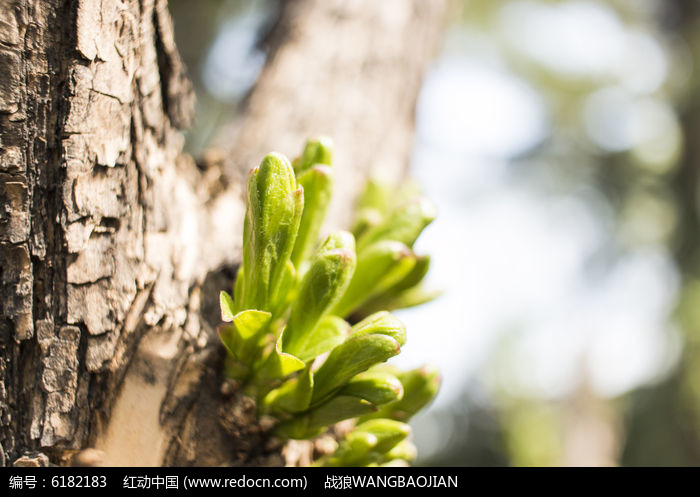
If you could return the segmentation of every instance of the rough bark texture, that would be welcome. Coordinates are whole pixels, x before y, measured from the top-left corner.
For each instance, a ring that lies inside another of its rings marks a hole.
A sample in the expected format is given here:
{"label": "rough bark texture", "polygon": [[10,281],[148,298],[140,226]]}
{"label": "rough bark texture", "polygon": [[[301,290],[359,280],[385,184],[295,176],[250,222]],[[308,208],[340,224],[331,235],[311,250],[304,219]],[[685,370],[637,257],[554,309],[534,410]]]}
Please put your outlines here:
{"label": "rough bark texture", "polygon": [[[219,165],[199,169],[182,151],[180,129],[190,122],[193,97],[174,44],[166,0],[0,0],[0,307],[0,463],[46,464],[46,457],[31,457],[33,452],[45,453],[53,463],[65,463],[73,451],[92,446],[104,451],[104,463],[115,465],[202,464],[282,464],[281,446],[267,440],[265,423],[257,423],[246,400],[220,387],[221,350],[212,336],[217,304],[208,296],[231,285],[231,268],[238,257],[243,209],[240,175],[223,176]],[[345,209],[370,164],[386,158],[391,170],[402,170],[410,152],[413,108],[422,74],[437,39],[444,3],[415,0],[336,2],[301,0],[288,5],[276,36],[275,49],[240,124],[231,171],[250,168],[270,148],[294,153],[309,132],[322,132],[336,137],[342,200]]]}
{"label": "rough bark texture", "polygon": [[[0,188],[3,207],[0,222],[0,259],[2,263],[2,351],[0,361],[2,427],[0,439],[5,455],[11,460],[29,450],[43,450],[58,458],[57,449],[78,449],[91,443],[109,411],[117,387],[140,339],[148,329],[150,336],[166,335],[173,350],[159,349],[172,355],[199,339],[200,325],[190,286],[213,265],[227,257],[223,248],[237,239],[214,229],[212,211],[223,207],[237,220],[239,201],[235,191],[212,197],[207,179],[181,151],[182,136],[176,129],[189,123],[193,99],[175,48],[165,0],[100,2],[96,0],[62,1],[4,0],[0,15],[0,121],[1,130]],[[206,243],[212,258],[201,257]]]}

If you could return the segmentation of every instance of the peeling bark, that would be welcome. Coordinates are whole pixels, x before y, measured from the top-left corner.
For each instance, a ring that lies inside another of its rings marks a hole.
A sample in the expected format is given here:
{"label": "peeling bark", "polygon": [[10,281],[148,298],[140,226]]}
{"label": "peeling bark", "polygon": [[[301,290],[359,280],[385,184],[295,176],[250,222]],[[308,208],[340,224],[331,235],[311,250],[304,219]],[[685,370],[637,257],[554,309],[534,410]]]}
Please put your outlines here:
{"label": "peeling bark", "polygon": [[[251,99],[235,141],[236,161],[227,164],[228,180],[219,164],[199,169],[183,151],[180,130],[191,122],[193,96],[174,42],[166,0],[0,0],[0,309],[0,451],[7,462],[45,461],[35,453],[45,453],[54,464],[65,463],[73,452],[92,446],[103,451],[106,464],[280,464],[282,447],[267,439],[265,424],[253,423],[246,399],[220,389],[221,349],[211,333],[217,318],[209,294],[231,285],[231,269],[239,256],[243,209],[240,169],[251,167],[267,149],[297,150],[308,132],[322,132],[336,137],[344,210],[375,156],[386,157],[397,172],[405,167],[410,149],[413,109],[420,79],[438,35],[444,2],[401,1],[344,3],[301,0],[289,4],[277,33],[274,52]],[[335,44],[312,36],[312,31],[325,24],[332,28],[323,36],[345,33]],[[351,40],[354,31],[367,46],[358,51]],[[292,67],[307,79],[290,78]],[[414,48],[421,55],[404,58]]]}

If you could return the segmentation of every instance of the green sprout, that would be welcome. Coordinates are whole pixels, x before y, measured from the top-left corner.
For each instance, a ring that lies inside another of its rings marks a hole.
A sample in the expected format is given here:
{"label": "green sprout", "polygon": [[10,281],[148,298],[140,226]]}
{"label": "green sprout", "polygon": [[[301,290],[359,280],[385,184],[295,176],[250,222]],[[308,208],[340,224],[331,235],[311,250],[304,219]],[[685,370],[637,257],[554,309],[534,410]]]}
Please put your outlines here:
{"label": "green sprout", "polygon": [[404,422],[433,399],[440,384],[437,372],[427,367],[405,373],[383,363],[397,355],[407,340],[404,324],[387,311],[424,302],[436,295],[424,290],[421,283],[429,268],[429,257],[414,254],[413,243],[435,216],[434,206],[409,186],[397,190],[372,180],[360,199],[353,232],[336,231],[318,242],[333,189],[332,144],[328,138],[309,139],[300,157],[291,162],[281,154],[269,153],[249,175],[243,237],[243,253],[232,295],[222,290],[220,297],[222,324],[217,331],[228,352],[224,372],[255,400],[259,414],[276,418],[275,435],[284,439],[312,439],[340,421],[353,419],[360,423],[340,442],[335,453],[315,461],[319,465],[359,465],[406,464],[415,457],[415,449],[407,438],[411,430]]}

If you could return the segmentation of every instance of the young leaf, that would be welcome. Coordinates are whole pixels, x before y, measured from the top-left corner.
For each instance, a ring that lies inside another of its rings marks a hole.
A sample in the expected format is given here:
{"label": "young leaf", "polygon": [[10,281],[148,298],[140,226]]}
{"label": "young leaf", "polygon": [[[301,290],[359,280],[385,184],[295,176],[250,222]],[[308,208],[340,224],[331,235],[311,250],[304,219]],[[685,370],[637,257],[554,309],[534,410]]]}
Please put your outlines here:
{"label": "young leaf", "polygon": [[397,375],[404,388],[404,395],[402,399],[398,401],[384,405],[375,415],[371,415],[368,417],[384,417],[406,422],[414,415],[432,401],[439,389],[440,385],[440,376],[438,372],[434,367],[428,366],[408,371]]}
{"label": "young leaf", "polygon": [[376,447],[378,440],[376,436],[370,433],[353,430],[346,435],[345,439],[341,442],[336,450],[332,455],[322,462],[324,466],[339,467],[365,466],[369,461],[369,453]]}
{"label": "young leaf", "polygon": [[333,349],[344,341],[350,329],[350,325],[342,319],[335,316],[325,316],[320,322],[309,334],[307,343],[296,356],[304,362],[308,362],[317,357]]}
{"label": "young leaf", "polygon": [[303,189],[297,187],[293,169],[288,160],[282,155],[273,153],[266,156],[258,168],[254,169],[249,176],[243,242],[243,281],[241,294],[235,295],[237,309],[252,309],[271,310],[274,304],[272,300],[286,270],[286,265],[293,249],[303,208]]}
{"label": "young leaf", "polygon": [[281,411],[285,413],[298,413],[304,411],[309,407],[313,386],[313,374],[310,366],[307,366],[300,375],[287,381],[277,388],[269,392],[265,397],[263,401],[263,406],[266,412]]}
{"label": "young leaf", "polygon": [[352,230],[358,240],[368,229],[381,223],[389,209],[393,195],[394,189],[389,185],[376,179],[370,179],[367,183],[357,202],[357,213]]}
{"label": "young leaf", "polygon": [[354,239],[350,233],[340,232],[329,236],[319,249],[309,269],[302,280],[297,297],[292,307],[288,323],[282,335],[282,350],[301,358],[308,360],[314,357],[310,352],[313,346],[314,332],[319,323],[341,296],[350,282],[355,266]]}
{"label": "young leaf", "polygon": [[361,398],[366,400],[377,406],[399,400],[403,397],[403,387],[400,381],[394,376],[385,372],[373,371],[366,371],[355,376],[339,391],[339,395],[351,396]]}
{"label": "young leaf", "polygon": [[255,310],[247,310],[239,313],[232,317],[232,323],[227,325],[221,325],[218,329],[219,335],[221,340],[232,355],[245,364],[250,364],[254,358],[254,352],[258,342],[262,336],[267,332],[267,328],[271,318],[271,314],[267,312]]}
{"label": "young leaf", "polygon": [[220,294],[221,320],[225,322],[229,322],[233,321],[235,314],[235,305],[233,300],[231,296],[225,291],[221,291]]}
{"label": "young leaf", "polygon": [[369,316],[353,326],[351,329],[351,336],[353,337],[370,334],[380,334],[390,336],[396,340],[402,347],[405,343],[406,339],[405,325],[397,318],[387,311],[381,311]]}
{"label": "young leaf", "polygon": [[329,426],[344,420],[368,414],[377,410],[376,406],[366,400],[355,397],[338,395],[332,398],[326,402],[304,414],[282,423],[278,426],[277,433],[286,437],[296,439],[310,438],[317,435]]}
{"label": "young leaf", "polygon": [[422,288],[422,281],[429,269],[430,261],[430,256],[418,256],[412,269],[407,275],[385,291],[372,297],[354,310],[354,314],[360,316],[365,316],[383,310],[391,310],[410,307],[427,302],[439,296],[442,293],[438,291],[427,291]]}
{"label": "young leaf", "polygon": [[416,257],[405,244],[395,241],[381,241],[365,249],[358,257],[357,266],[355,273],[347,289],[340,300],[333,308],[332,314],[344,317],[348,316],[353,310],[372,297],[383,292],[405,277],[412,269],[416,262]]}
{"label": "young leaf", "polygon": [[417,256],[413,267],[410,272],[406,274],[403,278],[389,288],[381,295],[378,297],[391,297],[399,295],[402,292],[417,286],[425,277],[430,267],[430,256]]}
{"label": "young leaf", "polygon": [[351,230],[357,239],[361,238],[370,228],[381,223],[383,216],[381,211],[377,209],[367,207],[359,210],[356,216]]}
{"label": "young leaf", "polygon": [[419,197],[408,201],[398,208],[377,225],[367,229],[357,242],[358,254],[371,245],[382,240],[393,240],[401,242],[411,248],[415,241],[426,226],[432,222],[436,215],[435,206],[425,198]]}
{"label": "young leaf", "polygon": [[287,261],[279,283],[273,293],[271,300],[271,309],[273,314],[277,316],[283,314],[289,305],[296,296],[295,290],[297,279],[297,273],[292,261]]}
{"label": "young leaf", "polygon": [[244,292],[245,272],[241,263],[238,268],[234,285],[234,292],[233,296],[234,302],[233,308],[235,314],[246,309],[239,307],[243,299]]}
{"label": "young leaf", "polygon": [[322,433],[323,427],[313,430],[308,427],[308,417],[304,416],[297,416],[282,422],[277,425],[275,429],[275,434],[279,437],[286,439],[294,439],[296,440],[312,438]]}
{"label": "young leaf", "polygon": [[333,176],[331,167],[324,165],[315,165],[301,174],[298,178],[298,182],[304,190],[304,207],[297,237],[291,259],[296,268],[303,269],[303,264],[311,255],[316,244],[331,197],[333,185]]}
{"label": "young leaf", "polygon": [[373,209],[384,215],[388,213],[392,204],[395,199],[395,187],[386,182],[376,178],[370,178],[367,182],[362,192],[358,198],[357,205],[358,210],[367,209]]}
{"label": "young leaf", "polygon": [[301,173],[316,164],[332,165],[333,147],[333,143],[331,139],[327,137],[318,137],[307,140],[303,151],[296,165],[295,169],[297,173]]}
{"label": "young leaf", "polygon": [[352,396],[337,395],[318,407],[314,408],[307,414],[308,420],[307,427],[312,430],[324,428],[344,420],[361,416],[376,411],[377,407],[367,400]]}
{"label": "young leaf", "polygon": [[355,431],[368,433],[377,437],[377,443],[372,450],[380,454],[385,454],[410,434],[411,430],[408,424],[393,420],[380,418],[381,419],[372,419],[359,424],[355,427]]}
{"label": "young leaf", "polygon": [[291,354],[281,351],[281,340],[278,339],[273,349],[258,371],[258,379],[265,380],[283,379],[291,374],[301,370],[305,367],[305,363],[298,358]]}
{"label": "young leaf", "polygon": [[395,339],[389,336],[378,334],[351,337],[333,349],[328,357],[315,374],[315,382],[311,405],[316,404],[325,399],[328,395],[348,382],[353,376],[366,370],[376,364],[383,362],[397,354],[400,350],[400,345]]}
{"label": "young leaf", "polygon": [[388,461],[399,460],[407,461],[409,462],[414,460],[417,454],[416,448],[414,444],[407,440],[403,440],[386,453],[385,457]]}
{"label": "young leaf", "polygon": [[390,311],[414,307],[433,300],[441,296],[443,292],[438,290],[426,290],[420,285],[404,291],[393,297],[384,295],[380,295],[364,303],[353,311],[353,315],[360,317],[368,315],[381,310],[386,310]]}

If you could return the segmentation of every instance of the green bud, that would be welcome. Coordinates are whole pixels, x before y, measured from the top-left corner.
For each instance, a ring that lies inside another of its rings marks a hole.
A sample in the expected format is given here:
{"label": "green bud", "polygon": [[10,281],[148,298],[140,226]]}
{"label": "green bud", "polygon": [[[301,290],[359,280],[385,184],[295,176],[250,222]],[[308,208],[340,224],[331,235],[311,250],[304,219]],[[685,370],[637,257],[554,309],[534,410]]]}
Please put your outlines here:
{"label": "green bud", "polygon": [[[332,143],[324,137],[308,140],[300,157],[291,164],[282,154],[268,154],[248,178],[241,262],[232,294],[220,292],[221,319],[225,322],[217,331],[228,352],[224,362],[224,375],[237,379],[241,392],[254,398],[259,415],[272,415],[277,419],[276,434],[283,437],[308,439],[319,434],[337,422],[353,418],[360,423],[341,443],[334,443],[335,453],[315,463],[342,466],[401,465],[415,457],[415,447],[405,439],[411,430],[403,423],[435,396],[440,381],[436,371],[425,368],[404,373],[383,363],[397,354],[407,339],[404,324],[383,309],[420,301],[428,295],[420,287],[429,267],[429,257],[417,257],[410,247],[436,214],[433,205],[417,196],[415,185],[388,186],[373,180],[359,199],[354,229],[357,236],[343,232],[332,234],[314,252],[332,193]],[[341,318],[352,315],[353,327]]]}
{"label": "green bud", "polygon": [[383,216],[380,210],[372,208],[364,208],[359,210],[353,224],[352,231],[356,238],[357,239],[361,238],[368,229],[381,223]]}
{"label": "green bud", "polygon": [[365,371],[374,365],[383,362],[399,353],[401,345],[392,337],[380,334],[367,334],[348,338],[345,342],[333,349],[328,357],[316,372],[314,390],[312,398],[312,405],[325,400],[328,396],[341,387],[357,374]]}
{"label": "green bud", "polygon": [[374,466],[386,464],[386,461],[401,460],[411,460],[415,455],[415,447],[405,439],[410,433],[410,427],[406,424],[387,419],[376,419],[356,426],[354,430],[347,434],[334,453],[323,461],[324,465],[337,467],[360,466]]}
{"label": "green bud", "polygon": [[297,413],[305,411],[309,407],[313,386],[313,374],[310,366],[307,366],[299,376],[288,380],[279,387],[269,392],[263,400],[263,409],[267,412],[272,412]]}
{"label": "green bud", "polygon": [[308,339],[302,349],[295,355],[304,362],[308,362],[317,357],[331,350],[342,343],[348,334],[350,329],[350,325],[342,319],[335,316],[326,315],[319,323],[308,335]]}
{"label": "green bud", "polygon": [[301,283],[297,297],[293,305],[287,326],[282,335],[282,350],[307,361],[317,356],[316,340],[326,339],[328,333],[336,334],[331,326],[315,332],[319,323],[341,296],[350,282],[355,266],[354,239],[350,233],[340,232],[329,236],[319,249]]}
{"label": "green bud", "polygon": [[435,298],[442,293],[438,291],[427,291],[422,288],[422,281],[429,269],[430,261],[430,256],[417,256],[413,268],[402,279],[382,293],[378,294],[361,305],[355,312],[359,315],[368,315],[381,310],[391,310],[410,307],[427,302]]}
{"label": "green bud", "polygon": [[431,402],[434,398],[439,390],[441,380],[438,371],[433,367],[429,366],[425,366],[420,368],[401,373],[397,375],[403,386],[404,390],[404,397],[398,401],[384,405],[375,415],[371,415],[368,417],[386,417],[401,421],[406,422],[419,411]]}
{"label": "green bud", "polygon": [[[238,306],[242,303],[242,297],[244,293],[245,273],[242,263],[238,268],[234,285],[234,289],[233,300],[234,300],[233,309],[234,313],[241,312],[239,311],[246,310]],[[223,313],[222,316],[223,319]]]}
{"label": "green bud", "polygon": [[378,409],[372,403],[358,397],[338,395],[332,398],[328,401],[310,411],[309,416],[308,427],[312,429],[324,428],[344,420],[357,417],[371,412],[375,412]]}
{"label": "green bud", "polygon": [[389,419],[380,418],[378,419],[372,419],[359,424],[355,427],[355,431],[368,433],[377,437],[377,443],[372,450],[380,454],[385,454],[408,436],[411,432],[410,426],[401,422]]}
{"label": "green bud", "polygon": [[412,461],[416,458],[417,452],[416,448],[414,444],[407,440],[403,440],[386,453],[385,458],[390,462],[399,460],[404,461]]}
{"label": "green bud", "polygon": [[441,296],[443,292],[438,290],[425,290],[422,286],[418,286],[399,293],[397,296],[385,299],[375,299],[362,305],[356,312],[360,315],[365,315],[374,312],[378,309],[383,309],[392,310],[408,308],[420,305],[431,301]]}
{"label": "green bud", "polygon": [[294,439],[296,440],[312,438],[323,433],[323,427],[314,429],[308,428],[308,417],[304,416],[298,416],[278,424],[275,429],[275,435],[284,439]]}
{"label": "green bud", "polygon": [[370,229],[377,226],[391,214],[395,207],[412,200],[421,195],[417,184],[408,180],[398,187],[377,179],[370,179],[358,199],[356,206],[356,215],[352,230],[358,240]]}
{"label": "green bud", "polygon": [[416,257],[406,245],[400,242],[387,240],[379,242],[369,247],[358,256],[356,271],[347,289],[340,300],[333,309],[332,313],[341,317],[345,317],[367,300],[385,291],[402,279],[412,270],[416,262]]}
{"label": "green bud", "polygon": [[331,198],[333,186],[333,176],[331,167],[324,165],[316,165],[299,174],[298,183],[304,188],[304,208],[297,238],[292,255],[292,261],[297,268],[301,268],[303,263],[310,257],[316,244],[327,209]]}
{"label": "green bud", "polygon": [[271,297],[271,302],[270,307],[273,315],[278,316],[282,315],[296,296],[295,292],[297,281],[297,273],[292,261],[287,261],[284,267],[279,283],[276,288]]}
{"label": "green bud", "polygon": [[376,447],[379,441],[377,437],[373,434],[368,432],[359,432],[353,429],[352,431],[348,433],[342,443],[353,452],[359,455],[365,456]]}
{"label": "green bud", "polygon": [[436,215],[435,206],[425,198],[417,197],[405,203],[388,216],[378,225],[368,228],[357,242],[358,254],[374,243],[383,240],[393,240],[401,242],[411,248],[415,241],[426,226],[432,222]]}
{"label": "green bud", "polygon": [[352,337],[370,334],[380,334],[390,336],[396,340],[402,347],[405,343],[406,337],[405,325],[397,318],[387,311],[381,311],[369,316],[353,326],[351,329],[351,335]]}
{"label": "green bud", "polygon": [[317,164],[331,165],[333,156],[333,143],[331,139],[327,137],[318,137],[307,140],[303,151],[295,167],[296,172],[300,173]]}
{"label": "green bud", "polygon": [[327,427],[344,420],[368,414],[376,411],[377,407],[365,400],[355,397],[339,395],[312,409],[307,413],[279,425],[277,432],[290,438],[301,439],[310,438],[319,434]]}
{"label": "green bud", "polygon": [[386,291],[384,295],[391,296],[395,296],[406,290],[412,288],[421,283],[428,271],[430,266],[430,256],[417,256],[412,270],[408,273],[400,280]]}
{"label": "green bud", "polygon": [[324,465],[334,467],[343,467],[362,466],[368,463],[370,453],[378,443],[377,437],[371,433],[363,432],[358,432],[354,430],[348,433],[334,453],[324,461]]}
{"label": "green bud", "polygon": [[389,211],[395,192],[393,187],[387,183],[372,177],[367,182],[365,188],[358,198],[357,205],[358,211],[365,209],[370,209],[374,210],[383,216]]}
{"label": "green bud", "polygon": [[377,406],[399,400],[403,397],[403,387],[399,379],[390,374],[376,371],[369,371],[359,374],[354,377],[339,391],[339,395],[343,395],[356,397],[364,399]]}
{"label": "green bud", "polygon": [[273,298],[287,270],[286,266],[293,249],[303,209],[303,189],[298,188],[291,164],[283,155],[273,153],[266,156],[259,167],[251,171],[248,183],[246,213],[244,224],[243,251],[243,275],[245,280],[242,284],[242,293],[236,295],[236,309],[251,309],[272,310],[275,304]]}

